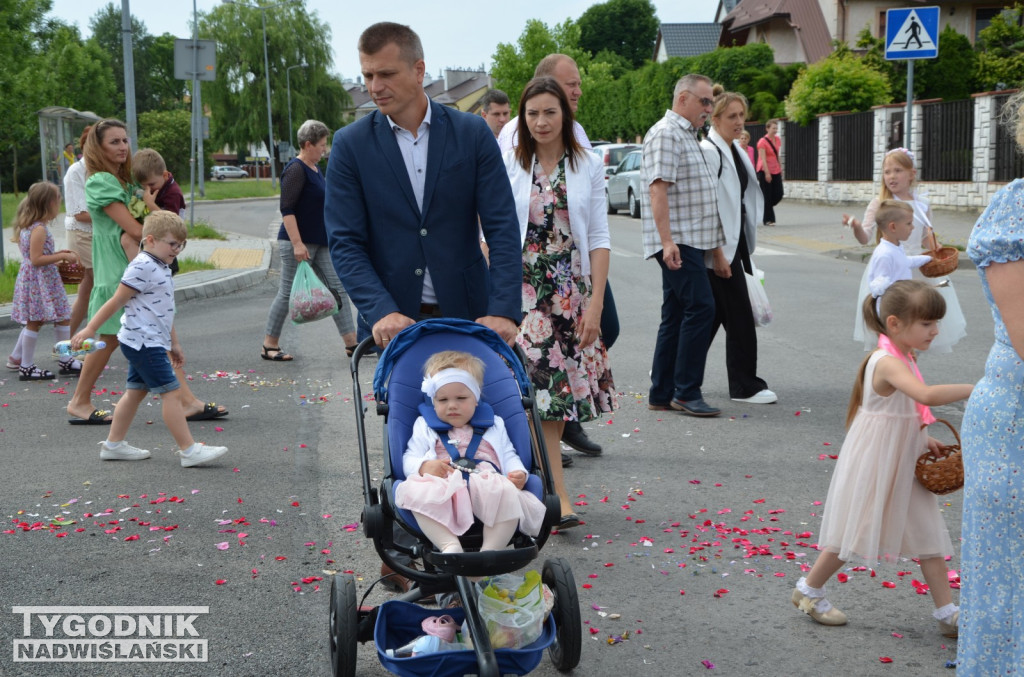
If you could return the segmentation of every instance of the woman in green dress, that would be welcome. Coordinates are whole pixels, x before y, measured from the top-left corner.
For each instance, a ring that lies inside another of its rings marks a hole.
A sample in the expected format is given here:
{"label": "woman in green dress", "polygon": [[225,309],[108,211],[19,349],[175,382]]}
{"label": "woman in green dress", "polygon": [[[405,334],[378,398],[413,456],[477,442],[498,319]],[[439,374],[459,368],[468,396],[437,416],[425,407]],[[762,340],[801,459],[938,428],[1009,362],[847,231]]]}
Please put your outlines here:
{"label": "woman in green dress", "polygon": [[[92,126],[83,148],[87,176],[85,189],[87,206],[93,223],[93,238],[92,245],[94,282],[90,297],[88,317],[92,316],[116,291],[130,260],[122,244],[122,233],[128,246],[134,245],[133,257],[142,238],[142,225],[132,216],[128,206],[138,187],[132,179],[131,152],[126,126],[118,120],[106,119]],[[92,390],[118,343],[116,335],[120,328],[121,310],[100,327],[99,333],[106,346],[86,356],[75,392],[67,407],[70,424],[109,424],[112,419],[111,412],[94,408],[91,402]],[[225,415],[228,411],[224,407],[198,400],[191,392],[180,366],[176,367],[189,420],[202,420]]]}

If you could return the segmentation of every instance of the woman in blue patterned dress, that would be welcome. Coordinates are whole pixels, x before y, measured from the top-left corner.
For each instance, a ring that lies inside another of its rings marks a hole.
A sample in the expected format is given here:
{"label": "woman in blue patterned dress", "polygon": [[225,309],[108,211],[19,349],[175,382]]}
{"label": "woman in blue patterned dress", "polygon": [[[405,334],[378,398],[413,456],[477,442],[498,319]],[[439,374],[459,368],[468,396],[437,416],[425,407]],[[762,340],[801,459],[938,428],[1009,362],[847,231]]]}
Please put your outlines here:
{"label": "woman in blue patterned dress", "polygon": [[[1019,178],[999,191],[974,227],[967,250],[979,270],[985,295],[992,309],[995,325],[995,342],[987,359],[985,373],[968,402],[962,428],[965,481],[961,563],[962,590],[957,675],[983,677],[1024,673],[1024,513],[1021,502],[1024,495],[1024,294],[1024,182]],[[1024,147],[1024,93],[1019,93],[1005,107],[1012,112],[1017,144]]]}
{"label": "woman in blue patterned dress", "polygon": [[599,335],[610,248],[604,188],[604,172],[601,160],[578,145],[573,132],[573,118],[567,97],[557,81],[544,77],[531,80],[524,90],[519,106],[519,145],[504,156],[516,203],[523,247],[523,322],[516,340],[528,358],[527,367],[533,383],[555,489],[561,501],[562,517],[558,527],[567,528],[580,524],[563,481],[559,443],[566,421],[589,421],[616,408],[616,399],[606,349]]}

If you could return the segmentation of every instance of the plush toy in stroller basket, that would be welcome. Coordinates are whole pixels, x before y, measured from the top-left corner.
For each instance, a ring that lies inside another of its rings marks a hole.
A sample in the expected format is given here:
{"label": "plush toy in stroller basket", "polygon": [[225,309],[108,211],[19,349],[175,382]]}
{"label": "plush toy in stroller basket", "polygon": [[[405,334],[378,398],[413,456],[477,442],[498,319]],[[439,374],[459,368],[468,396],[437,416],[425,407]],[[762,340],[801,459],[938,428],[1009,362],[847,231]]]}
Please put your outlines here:
{"label": "plush toy in stroller basket", "polygon": [[[473,322],[446,318],[419,322],[397,335],[380,356],[373,382],[378,415],[384,416],[383,453],[384,472],[379,487],[371,484],[362,394],[358,374],[359,360],[373,349],[372,338],[361,343],[350,360],[364,498],[363,529],[386,565],[413,584],[409,591],[372,609],[358,604],[355,577],[350,574],[335,574],[330,587],[330,651],[334,676],[355,676],[357,643],[373,640],[382,665],[397,675],[421,676],[527,674],[538,665],[546,648],[557,670],[567,672],[578,666],[582,645],[582,630],[578,597],[572,571],[564,558],[548,558],[538,572],[514,575],[535,560],[560,516],[560,503],[552,487],[548,459],[523,360],[492,330]],[[479,520],[458,538],[465,552],[440,552],[421,531],[413,513],[396,505],[395,492],[406,479],[402,460],[425,397],[421,389],[424,363],[432,354],[453,349],[480,357],[485,366],[483,387],[471,425],[478,429],[478,419],[499,416],[528,474],[524,489],[543,502],[543,523],[535,537],[517,529],[506,549],[479,551],[484,536]],[[531,633],[515,643],[515,628],[495,628],[489,605],[509,603],[509,597],[536,602],[548,590],[546,620],[537,619]],[[456,594],[462,606],[445,609],[426,608],[416,603],[431,595]],[[398,560],[396,552],[423,563],[419,569]],[[519,580],[525,582],[510,595],[504,585]],[[394,539],[395,531],[413,536],[411,546],[408,538]],[[460,627],[463,633],[452,636],[449,626]]]}

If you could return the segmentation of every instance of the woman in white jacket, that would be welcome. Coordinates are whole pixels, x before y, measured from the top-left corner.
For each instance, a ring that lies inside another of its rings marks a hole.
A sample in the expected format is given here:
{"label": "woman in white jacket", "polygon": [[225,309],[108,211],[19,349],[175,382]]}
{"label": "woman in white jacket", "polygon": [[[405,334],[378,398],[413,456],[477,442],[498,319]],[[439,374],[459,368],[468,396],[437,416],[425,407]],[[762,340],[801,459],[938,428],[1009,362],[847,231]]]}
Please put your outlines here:
{"label": "woman in white jacket", "polygon": [[504,156],[517,208],[523,252],[523,321],[517,339],[527,356],[554,484],[561,502],[562,516],[559,527],[565,529],[580,524],[563,481],[559,442],[566,421],[589,421],[616,408],[616,399],[606,350],[600,338],[600,326],[610,247],[604,191],[604,171],[600,159],[580,146],[573,135],[573,115],[564,91],[555,79],[541,76],[528,82],[519,104],[518,133],[519,145]]}
{"label": "woman in white jacket", "polygon": [[720,325],[726,330],[726,360],[731,400],[752,404],[769,404],[777,401],[777,396],[757,374],[757,337],[744,273],[753,273],[750,256],[755,247],[757,223],[764,210],[763,195],[758,186],[756,174],[747,154],[739,143],[747,113],[747,101],[742,94],[727,92],[719,85],[714,85],[715,101],[711,119],[712,127],[708,137],[701,142],[709,168],[718,178],[718,206],[726,241],[722,247],[706,252],[705,259],[716,308],[716,317],[711,336],[712,341]]}

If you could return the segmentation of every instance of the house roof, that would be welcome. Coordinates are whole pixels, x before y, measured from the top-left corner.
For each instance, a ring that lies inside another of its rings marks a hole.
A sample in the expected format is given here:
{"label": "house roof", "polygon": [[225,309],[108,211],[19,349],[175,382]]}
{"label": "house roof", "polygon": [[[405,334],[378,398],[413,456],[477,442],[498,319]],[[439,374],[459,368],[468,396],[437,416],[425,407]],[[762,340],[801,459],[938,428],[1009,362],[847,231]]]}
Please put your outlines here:
{"label": "house roof", "polygon": [[830,33],[817,0],[740,0],[739,4],[722,20],[723,31],[722,37],[725,41],[729,35],[777,19],[782,19],[792,28],[801,44],[808,63],[813,63],[829,55],[832,51]]}
{"label": "house roof", "polygon": [[430,97],[437,102],[444,104],[453,104],[472,93],[480,89],[489,87],[489,79],[485,76],[475,76],[449,89],[438,95]]}
{"label": "house roof", "polygon": [[663,42],[666,53],[669,57],[677,57],[698,56],[715,50],[718,46],[720,36],[722,29],[721,25],[714,23],[661,23],[654,51],[655,59]]}

